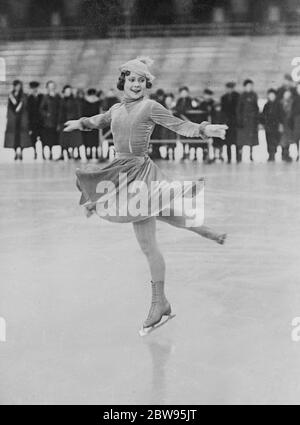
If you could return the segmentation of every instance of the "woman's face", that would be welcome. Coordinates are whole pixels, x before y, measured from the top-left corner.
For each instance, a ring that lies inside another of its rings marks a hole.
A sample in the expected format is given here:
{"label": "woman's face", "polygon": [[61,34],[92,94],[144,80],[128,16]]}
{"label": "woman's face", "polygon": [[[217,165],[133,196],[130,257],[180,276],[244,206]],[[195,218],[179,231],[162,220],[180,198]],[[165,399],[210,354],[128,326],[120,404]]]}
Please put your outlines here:
{"label": "woman's face", "polygon": [[249,93],[253,91],[253,84],[252,83],[248,83],[245,87],[245,91]]}
{"label": "woman's face", "polygon": [[64,94],[65,97],[70,97],[72,94],[72,88],[69,87],[65,89]]}
{"label": "woman's face", "polygon": [[55,93],[56,89],[56,86],[54,82],[50,82],[50,84],[49,82],[47,86],[48,92],[49,93]]}
{"label": "woman's face", "polygon": [[168,108],[172,108],[173,106],[173,101],[174,101],[172,97],[171,96],[167,96],[165,99],[165,103],[167,107]]}
{"label": "woman's face", "polygon": [[132,72],[130,75],[125,77],[124,92],[126,97],[135,100],[140,98],[145,95],[146,87],[146,78],[137,74]]}
{"label": "woman's face", "polygon": [[19,93],[21,90],[22,86],[19,84],[18,84],[14,86],[14,91],[15,93]]}
{"label": "woman's face", "polygon": [[268,96],[268,98],[271,102],[275,102],[276,98],[276,97],[275,93],[271,92],[270,92]]}

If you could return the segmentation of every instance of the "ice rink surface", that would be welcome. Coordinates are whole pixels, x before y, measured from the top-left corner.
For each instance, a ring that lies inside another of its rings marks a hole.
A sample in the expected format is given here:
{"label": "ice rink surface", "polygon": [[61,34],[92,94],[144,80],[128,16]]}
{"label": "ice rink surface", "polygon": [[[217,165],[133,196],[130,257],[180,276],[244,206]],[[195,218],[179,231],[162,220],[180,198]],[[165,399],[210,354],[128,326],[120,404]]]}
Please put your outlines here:
{"label": "ice rink surface", "polygon": [[300,403],[300,344],[292,341],[292,320],[300,315],[300,201],[299,164],[266,163],[222,164],[204,166],[200,163],[158,163],[168,174],[178,178],[206,176],[206,224],[229,233],[227,245],[220,246],[185,230],[176,229],[164,223],[158,223],[158,238],[167,263],[167,293],[177,317],[167,325],[145,338],[139,336],[138,331],[147,314],[150,303],[150,281],[147,263],[135,240],[131,225],[110,224],[96,217],[87,220],[78,204],[79,194],[75,187],[74,169],[81,164],[33,161],[25,158],[24,164],[11,162],[11,154],[1,150],[0,179],[0,274],[1,278],[0,315],[7,322],[6,342],[0,342],[0,404],[163,404]]}
{"label": "ice rink surface", "polygon": [[178,177],[206,175],[206,223],[229,233],[228,245],[220,246],[188,232],[158,222],[158,238],[166,258],[168,294],[177,317],[167,325],[144,339],[139,337],[138,330],[147,313],[150,300],[150,281],[146,262],[135,241],[131,225],[110,224],[95,217],[87,220],[77,204],[79,197],[74,185],[74,164],[59,163],[17,164],[0,165],[1,290],[0,316],[6,319],[8,342],[0,344],[0,400],[2,404],[53,403],[256,403],[298,403],[300,398],[300,344],[291,341],[292,319],[300,315],[299,250],[300,229],[299,164],[255,164],[202,166],[198,164],[160,164],[168,173]]}

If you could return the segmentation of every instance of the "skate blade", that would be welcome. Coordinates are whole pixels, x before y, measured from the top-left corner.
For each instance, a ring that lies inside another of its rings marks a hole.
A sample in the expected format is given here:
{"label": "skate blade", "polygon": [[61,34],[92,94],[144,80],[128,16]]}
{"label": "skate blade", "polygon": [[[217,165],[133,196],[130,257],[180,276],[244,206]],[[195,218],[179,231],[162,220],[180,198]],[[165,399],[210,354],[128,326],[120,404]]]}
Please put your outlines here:
{"label": "skate blade", "polygon": [[167,317],[167,318],[156,325],[147,328],[143,328],[139,331],[139,335],[142,337],[149,335],[151,333],[164,325],[168,322],[175,317],[176,317],[176,314],[172,314],[168,316]]}

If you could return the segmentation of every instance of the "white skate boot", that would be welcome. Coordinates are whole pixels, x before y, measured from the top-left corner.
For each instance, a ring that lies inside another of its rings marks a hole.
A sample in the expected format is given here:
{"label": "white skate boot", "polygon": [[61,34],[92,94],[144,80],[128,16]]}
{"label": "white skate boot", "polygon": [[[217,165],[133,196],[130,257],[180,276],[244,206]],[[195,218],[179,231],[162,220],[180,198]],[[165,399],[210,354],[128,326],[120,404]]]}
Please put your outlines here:
{"label": "white skate boot", "polygon": [[[144,323],[142,328],[139,332],[141,336],[145,336],[165,324],[175,316],[171,311],[171,306],[165,296],[164,291],[164,281],[158,282],[152,282],[152,300],[151,305],[147,319]],[[166,317],[166,319],[162,321],[163,317]]]}

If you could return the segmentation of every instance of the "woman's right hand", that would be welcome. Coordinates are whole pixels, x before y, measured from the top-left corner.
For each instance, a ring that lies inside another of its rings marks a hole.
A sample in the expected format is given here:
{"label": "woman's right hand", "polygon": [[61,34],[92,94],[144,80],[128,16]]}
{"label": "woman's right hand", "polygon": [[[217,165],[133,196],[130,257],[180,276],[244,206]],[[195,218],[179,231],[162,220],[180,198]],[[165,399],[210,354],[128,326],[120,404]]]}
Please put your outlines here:
{"label": "woman's right hand", "polygon": [[64,125],[65,126],[63,131],[66,132],[71,132],[75,130],[80,130],[81,126],[80,125],[80,121],[78,120],[69,120],[71,121],[67,121]]}

